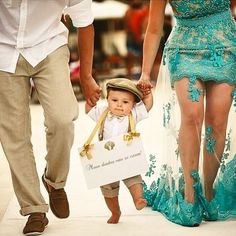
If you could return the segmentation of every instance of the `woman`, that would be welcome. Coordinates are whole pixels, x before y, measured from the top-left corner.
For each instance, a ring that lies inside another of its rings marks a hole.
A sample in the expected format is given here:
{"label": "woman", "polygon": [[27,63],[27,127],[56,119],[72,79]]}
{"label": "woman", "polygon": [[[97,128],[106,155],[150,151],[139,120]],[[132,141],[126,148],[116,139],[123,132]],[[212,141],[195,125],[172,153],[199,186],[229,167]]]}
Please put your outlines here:
{"label": "woman", "polygon": [[[189,226],[198,226],[203,219],[208,221],[232,217],[236,217],[236,172],[235,168],[236,160],[236,130],[230,125],[236,122],[236,88],[236,27],[230,11],[230,0],[173,0],[169,1],[177,21],[166,44],[163,57],[163,64],[159,74],[156,90],[157,109],[158,117],[163,110],[163,128],[159,128],[158,132],[165,132],[161,143],[155,143],[155,149],[156,157],[164,159],[164,163],[156,171],[155,164],[155,157],[150,155],[151,164],[149,171],[146,175],[153,181],[151,186],[147,182],[146,196],[153,209],[161,212],[170,220],[178,224]],[[144,42],[144,51],[142,73],[138,84],[144,94],[151,90],[150,74],[162,33],[162,29],[166,4],[166,0],[159,1],[151,0],[149,20]],[[199,172],[203,172],[199,177]]]}

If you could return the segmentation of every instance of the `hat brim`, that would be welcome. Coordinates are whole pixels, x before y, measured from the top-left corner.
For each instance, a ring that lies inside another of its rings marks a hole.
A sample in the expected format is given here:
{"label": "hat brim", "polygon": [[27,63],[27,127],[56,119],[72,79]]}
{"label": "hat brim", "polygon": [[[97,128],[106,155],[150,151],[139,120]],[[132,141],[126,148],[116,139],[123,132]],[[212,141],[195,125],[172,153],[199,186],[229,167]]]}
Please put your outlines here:
{"label": "hat brim", "polygon": [[139,91],[136,87],[132,87],[136,85],[130,86],[128,86],[122,83],[114,83],[113,79],[112,81],[107,83],[106,86],[107,90],[108,88],[119,89],[130,92],[135,95],[135,98],[136,102],[140,102],[142,99],[142,95],[141,91]]}

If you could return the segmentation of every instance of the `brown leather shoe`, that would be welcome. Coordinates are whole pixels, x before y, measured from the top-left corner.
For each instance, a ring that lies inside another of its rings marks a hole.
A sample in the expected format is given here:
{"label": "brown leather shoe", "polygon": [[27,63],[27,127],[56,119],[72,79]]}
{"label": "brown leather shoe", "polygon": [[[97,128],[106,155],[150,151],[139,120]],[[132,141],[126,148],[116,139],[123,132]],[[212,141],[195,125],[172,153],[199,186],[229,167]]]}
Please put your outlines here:
{"label": "brown leather shoe", "polygon": [[56,189],[51,186],[49,187],[44,178],[44,176],[42,176],[42,181],[49,195],[49,202],[50,208],[54,215],[59,218],[67,218],[69,215],[69,205],[66,193],[64,190],[64,188],[60,189]]}
{"label": "brown leather shoe", "polygon": [[25,226],[23,230],[23,233],[26,235],[31,235],[31,236],[35,235],[39,235],[43,233],[45,229],[45,228],[48,224],[49,221],[48,220],[45,213],[31,213]]}

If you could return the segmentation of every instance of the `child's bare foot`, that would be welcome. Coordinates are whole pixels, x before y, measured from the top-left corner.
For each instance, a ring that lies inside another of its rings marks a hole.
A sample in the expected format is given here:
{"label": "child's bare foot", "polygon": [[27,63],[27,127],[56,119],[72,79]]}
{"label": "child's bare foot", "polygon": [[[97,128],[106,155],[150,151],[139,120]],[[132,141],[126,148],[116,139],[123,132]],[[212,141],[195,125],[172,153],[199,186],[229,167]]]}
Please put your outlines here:
{"label": "child's bare foot", "polygon": [[135,206],[137,210],[141,210],[145,207],[147,206],[147,202],[144,198],[140,198],[135,201]]}
{"label": "child's bare foot", "polygon": [[112,216],[108,219],[107,223],[110,224],[117,224],[119,221],[121,214],[118,198],[118,196],[110,198],[104,197],[106,198],[104,198],[107,205],[112,214]]}
{"label": "child's bare foot", "polygon": [[119,213],[112,213],[112,216],[108,219],[107,223],[110,224],[117,224],[119,221],[120,215],[121,217],[121,212],[117,212]]}

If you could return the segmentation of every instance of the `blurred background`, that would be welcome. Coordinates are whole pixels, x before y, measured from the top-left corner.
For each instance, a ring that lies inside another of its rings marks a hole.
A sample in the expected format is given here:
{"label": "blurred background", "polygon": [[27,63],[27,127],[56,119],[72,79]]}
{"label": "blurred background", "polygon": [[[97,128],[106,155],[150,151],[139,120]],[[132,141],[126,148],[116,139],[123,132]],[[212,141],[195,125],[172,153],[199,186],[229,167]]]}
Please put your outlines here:
{"label": "blurred background", "polygon": [[[125,77],[134,80],[139,80],[142,60],[142,48],[143,40],[147,24],[149,8],[149,0],[93,0],[92,7],[94,17],[95,39],[93,65],[93,75],[98,84],[100,85],[103,91],[102,95],[105,96],[105,89],[104,87],[106,80],[116,77]],[[77,32],[70,19],[69,16],[62,16],[62,21],[69,30],[69,48],[71,53],[70,60],[71,81],[77,100],[80,101],[84,99],[83,95],[80,88],[80,80],[79,71],[80,73],[79,53],[77,45]],[[151,78],[153,85],[155,85],[164,46],[174,24],[173,15],[171,7],[167,4],[165,15],[165,20],[163,30],[162,38],[152,71]],[[231,8],[235,18],[236,18],[236,0],[231,0]],[[32,103],[38,103],[37,96],[33,89],[32,92]]]}

